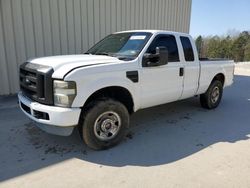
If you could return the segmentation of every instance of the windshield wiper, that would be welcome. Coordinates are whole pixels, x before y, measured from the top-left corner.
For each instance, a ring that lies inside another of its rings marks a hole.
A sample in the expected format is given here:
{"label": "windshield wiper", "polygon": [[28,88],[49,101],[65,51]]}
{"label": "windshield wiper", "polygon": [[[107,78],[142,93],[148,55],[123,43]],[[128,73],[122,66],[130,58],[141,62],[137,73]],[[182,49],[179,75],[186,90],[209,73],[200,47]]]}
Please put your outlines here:
{"label": "windshield wiper", "polygon": [[134,58],[135,57],[122,56],[115,56],[120,60],[133,60]]}
{"label": "windshield wiper", "polygon": [[97,52],[99,53],[95,53],[95,55],[102,55],[111,56],[111,53],[105,52]]}
{"label": "windshield wiper", "polygon": [[117,54],[117,55],[113,53],[112,55],[112,53],[104,52],[98,52],[93,55],[104,55],[118,58],[120,60],[133,60],[134,58],[133,57],[123,56]]}

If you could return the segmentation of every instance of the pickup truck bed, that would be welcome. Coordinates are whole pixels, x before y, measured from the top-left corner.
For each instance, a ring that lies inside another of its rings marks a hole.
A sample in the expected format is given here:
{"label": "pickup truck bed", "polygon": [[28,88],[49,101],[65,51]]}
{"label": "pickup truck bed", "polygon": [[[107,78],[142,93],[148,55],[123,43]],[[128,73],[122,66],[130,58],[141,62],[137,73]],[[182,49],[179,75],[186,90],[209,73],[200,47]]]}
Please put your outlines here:
{"label": "pickup truck bed", "polygon": [[234,69],[234,62],[229,60],[221,59],[206,59],[208,60],[204,60],[200,61],[201,70],[200,75],[200,82],[199,89],[197,93],[198,94],[204,93],[207,89],[207,87],[210,83],[214,76],[213,75],[219,72],[220,72],[225,76],[224,83],[224,87],[231,85],[233,83]]}

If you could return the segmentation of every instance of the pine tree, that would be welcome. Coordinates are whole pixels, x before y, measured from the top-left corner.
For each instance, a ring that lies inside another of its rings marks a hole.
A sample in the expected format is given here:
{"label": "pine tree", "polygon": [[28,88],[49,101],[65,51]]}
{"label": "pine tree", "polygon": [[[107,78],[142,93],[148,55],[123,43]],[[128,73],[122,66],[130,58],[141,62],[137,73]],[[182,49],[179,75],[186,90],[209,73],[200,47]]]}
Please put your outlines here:
{"label": "pine tree", "polygon": [[250,61],[250,39],[245,47],[244,54],[244,61]]}
{"label": "pine tree", "polygon": [[198,53],[199,57],[204,57],[201,55],[203,55],[202,51],[203,53],[203,39],[201,35],[197,37],[195,41]]}

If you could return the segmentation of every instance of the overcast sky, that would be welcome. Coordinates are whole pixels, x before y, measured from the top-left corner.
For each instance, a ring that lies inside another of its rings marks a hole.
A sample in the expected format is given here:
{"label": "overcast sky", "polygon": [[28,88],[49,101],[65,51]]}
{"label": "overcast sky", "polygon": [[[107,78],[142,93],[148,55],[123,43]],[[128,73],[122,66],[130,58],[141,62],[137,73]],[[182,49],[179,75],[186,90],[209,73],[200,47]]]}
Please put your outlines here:
{"label": "overcast sky", "polygon": [[229,30],[231,34],[237,31],[250,30],[250,0],[192,0],[192,8],[191,19],[190,34],[194,36],[202,35],[206,36],[211,35],[222,35],[227,34]]}

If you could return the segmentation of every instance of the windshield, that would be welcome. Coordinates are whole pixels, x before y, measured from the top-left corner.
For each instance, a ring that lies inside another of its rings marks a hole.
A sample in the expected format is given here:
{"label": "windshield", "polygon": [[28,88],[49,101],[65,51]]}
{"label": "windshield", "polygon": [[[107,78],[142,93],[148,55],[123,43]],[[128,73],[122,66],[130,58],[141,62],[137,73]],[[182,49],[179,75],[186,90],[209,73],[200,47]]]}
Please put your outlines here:
{"label": "windshield", "polygon": [[126,33],[122,33],[112,34],[106,37],[102,40],[96,44],[90,49],[86,52],[87,54],[102,55],[106,55],[124,58],[134,58],[138,56],[138,55],[141,51],[152,34],[147,32],[130,32]]}

